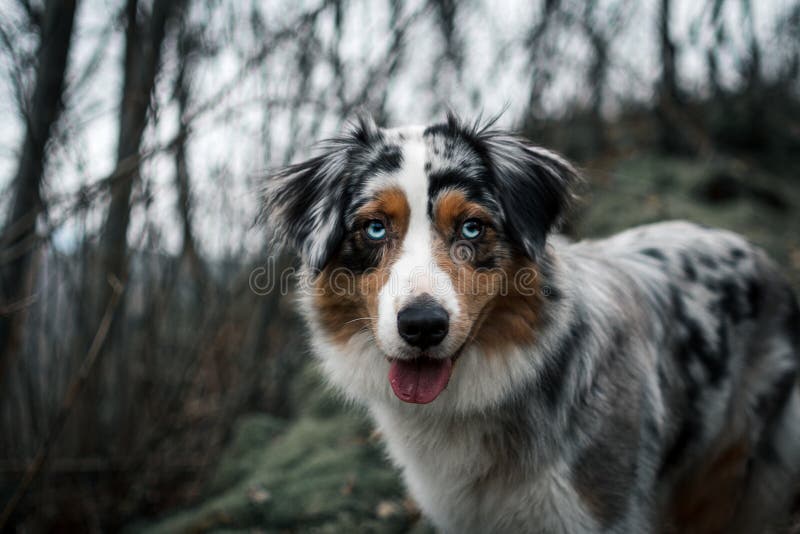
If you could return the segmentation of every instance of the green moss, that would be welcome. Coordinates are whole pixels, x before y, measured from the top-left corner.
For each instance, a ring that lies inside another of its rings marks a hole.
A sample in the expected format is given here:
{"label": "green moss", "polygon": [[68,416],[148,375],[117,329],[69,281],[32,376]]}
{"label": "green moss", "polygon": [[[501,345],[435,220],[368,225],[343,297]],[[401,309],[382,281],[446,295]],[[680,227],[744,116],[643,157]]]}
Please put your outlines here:
{"label": "green moss", "polygon": [[323,418],[335,416],[351,409],[343,401],[338,394],[325,384],[316,365],[312,363],[304,367],[294,380],[291,387],[292,405],[296,407],[300,414]]}
{"label": "green moss", "polygon": [[[155,524],[137,527],[132,530],[155,533],[234,531],[256,529],[266,532],[292,531],[315,532],[378,532],[382,533],[407,532],[419,522],[416,514],[408,512],[403,505],[405,493],[397,473],[385,459],[380,445],[372,438],[370,423],[356,409],[344,409],[311,372],[304,372],[297,389],[314,392],[316,403],[291,424],[261,415],[250,415],[237,421],[233,440],[224,455],[207,497],[197,506],[177,513]],[[381,503],[395,512],[379,518],[378,510]],[[429,532],[428,527],[422,523],[420,532]],[[323,417],[319,413],[331,414]]]}
{"label": "green moss", "polygon": [[229,487],[246,476],[264,448],[277,436],[281,434],[287,426],[287,421],[259,414],[240,417],[234,425],[233,438],[230,444],[224,451],[214,475],[209,484],[208,494],[215,494]]}
{"label": "green moss", "polygon": [[[577,209],[572,231],[579,237],[601,237],[641,224],[673,219],[684,219],[741,233],[763,248],[782,265],[796,287],[800,287],[800,209],[800,182],[750,167],[734,160],[697,161],[648,156],[641,156],[620,162],[609,172],[586,169],[590,179],[588,190]],[[782,208],[773,206],[756,194],[745,192],[711,202],[697,191],[703,186],[719,176],[727,177],[737,183],[769,192],[786,205]]]}

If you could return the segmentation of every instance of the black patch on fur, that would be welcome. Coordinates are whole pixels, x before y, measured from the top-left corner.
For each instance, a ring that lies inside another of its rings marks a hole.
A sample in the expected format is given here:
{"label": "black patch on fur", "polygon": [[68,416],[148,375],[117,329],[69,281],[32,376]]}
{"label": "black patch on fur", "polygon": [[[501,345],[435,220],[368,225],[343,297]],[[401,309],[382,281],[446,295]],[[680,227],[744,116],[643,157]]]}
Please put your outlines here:
{"label": "black patch on fur", "polygon": [[660,250],[655,248],[646,248],[639,251],[639,253],[645,255],[662,262],[666,262],[667,258],[665,254]]}
{"label": "black patch on fur", "polygon": [[739,292],[739,288],[735,282],[729,279],[725,279],[720,281],[719,289],[721,294],[720,305],[720,311],[728,315],[735,322],[740,322],[744,315],[744,311],[740,305]]}
{"label": "black patch on fur", "polygon": [[542,452],[540,445],[542,436],[526,430],[536,428],[538,420],[538,412],[530,401],[537,394],[536,383],[529,383],[511,393],[497,410],[489,416],[491,422],[498,425],[483,435],[482,440],[491,457],[497,460],[492,469],[493,474],[498,474],[509,480],[525,474],[520,468],[526,465],[536,465],[537,456]]}
{"label": "black patch on fur", "polygon": [[465,192],[468,199],[478,201],[487,191],[486,183],[480,180],[477,180],[461,170],[453,168],[449,168],[429,173],[429,189],[428,191],[429,199],[434,199],[443,189],[455,189]]}
{"label": "black patch on fur", "polygon": [[401,168],[403,160],[403,156],[401,148],[396,145],[385,145],[378,150],[362,168],[361,173],[361,178],[366,178],[375,174],[382,173],[389,173],[397,171]]}
{"label": "black patch on fur", "polygon": [[682,297],[678,289],[674,284],[670,284],[669,287],[670,300],[673,313],[677,323],[681,325],[685,324],[687,320],[687,317]]}
{"label": "black patch on fur", "polygon": [[697,272],[689,256],[685,252],[680,254],[682,268],[685,276],[688,280],[693,282],[697,280]]}
{"label": "black patch on fur", "polygon": [[550,254],[544,252],[537,265],[538,272],[541,278],[541,282],[540,286],[542,295],[548,300],[552,302],[557,302],[563,299],[563,292],[555,284],[553,280],[553,271],[552,258]]}
{"label": "black patch on fur", "polygon": [[429,196],[434,197],[444,189],[456,189],[468,192],[468,198],[478,198],[486,189],[484,184],[472,178],[466,173],[461,170],[454,168],[447,168],[430,173],[429,178]]}
{"label": "black patch on fur", "polygon": [[749,278],[746,283],[746,299],[748,308],[745,314],[747,318],[754,318],[759,314],[761,306],[762,296],[762,287],[760,282],[754,278]]}
{"label": "black patch on fur", "polygon": [[[675,348],[675,356],[686,376],[686,380],[692,380],[687,371],[694,359],[698,359],[705,369],[708,376],[709,383],[717,386],[726,373],[726,350],[723,350],[727,341],[727,337],[720,335],[719,345],[715,347],[711,341],[705,336],[699,323],[688,315],[683,300],[675,286],[671,284],[670,289],[671,300],[674,316],[677,324],[682,326],[685,331],[678,336]],[[719,317],[717,313],[712,313],[719,321],[724,322],[724,317]],[[718,332],[722,332],[722,323],[718,324]]]}
{"label": "black patch on fur", "polygon": [[636,447],[635,443],[638,431],[631,424],[614,425],[606,431],[612,434],[594,442],[582,451],[572,469],[572,476],[576,485],[583,496],[590,501],[587,505],[591,512],[597,519],[602,529],[606,530],[614,526],[624,515],[628,507],[632,492],[635,487],[636,457]]}
{"label": "black patch on fur", "polygon": [[[683,410],[678,415],[680,422],[680,427],[665,452],[658,473],[660,477],[681,464],[687,450],[691,448],[702,434],[702,427],[700,423],[700,413],[697,405],[700,387],[693,379],[686,365],[679,365],[678,369],[684,384]],[[659,365],[659,377],[662,390],[666,389],[666,375],[668,371]],[[682,349],[678,348],[678,355]]]}
{"label": "black patch on fur", "polygon": [[737,247],[731,249],[730,254],[731,258],[737,262],[743,259],[746,255],[746,253],[741,249]]}
{"label": "black patch on fur", "polygon": [[710,270],[717,270],[718,266],[717,262],[711,257],[705,254],[700,254],[698,257],[698,261],[705,267]]}
{"label": "black patch on fur", "polygon": [[[682,327],[683,331],[679,332],[674,349],[675,358],[684,386],[684,394],[681,424],[672,442],[666,450],[659,472],[660,477],[681,463],[684,456],[702,434],[700,411],[697,405],[702,387],[691,374],[690,367],[694,361],[698,361],[706,372],[708,383],[712,386],[717,386],[727,374],[727,358],[729,350],[729,323],[724,314],[711,313],[718,321],[715,331],[717,337],[716,344],[704,334],[700,324],[688,314],[683,300],[675,286],[670,286],[671,301],[676,324]],[[731,318],[741,316],[743,312],[737,301],[739,292],[735,285],[728,281],[721,281],[722,292],[720,300],[716,305],[726,307],[725,313]],[[660,369],[660,376],[665,372]]]}
{"label": "black patch on fur", "polygon": [[720,298],[718,304],[719,310],[711,310],[713,315],[717,315],[718,312],[727,316],[735,323],[741,322],[742,320],[755,318],[759,313],[762,294],[761,284],[756,278],[746,278],[744,289],[733,278],[723,278],[716,283],[714,289],[720,293]]}
{"label": "black patch on fur", "polygon": [[696,441],[701,434],[701,429],[696,408],[693,408],[685,417],[676,437],[668,449],[663,458],[662,463],[659,469],[659,477],[663,476],[673,468],[680,465],[685,453]]}
{"label": "black patch on fur", "polygon": [[770,389],[763,394],[757,399],[755,411],[759,416],[760,420],[767,422],[771,421],[780,410],[785,405],[789,398],[791,391],[795,384],[797,373],[796,369],[792,369],[783,373],[775,382]]}
{"label": "black patch on fur", "polygon": [[682,378],[684,386],[683,410],[680,427],[672,442],[667,449],[659,469],[659,476],[663,475],[675,467],[681,464],[687,450],[691,448],[702,434],[701,418],[697,404],[701,387],[691,375],[689,367],[695,358],[699,359],[706,370],[710,384],[717,384],[724,375],[725,367],[718,357],[710,352],[706,341],[701,334],[699,325],[687,317],[684,324],[688,327],[687,339],[678,342],[676,349],[676,356],[679,363],[678,368]]}
{"label": "black patch on fur", "polygon": [[482,273],[491,274],[492,271],[500,266],[500,259],[494,253],[494,249],[488,250],[484,250],[490,247],[482,247],[479,243],[476,253],[476,257],[473,263],[476,269],[476,277]]}
{"label": "black patch on fur", "polygon": [[760,418],[765,423],[758,446],[758,452],[761,457],[772,462],[778,462],[780,458],[774,443],[775,434],[779,426],[780,418],[790,398],[798,376],[796,369],[791,369],[779,377],[769,390],[760,396],[757,400],[755,409]]}
{"label": "black patch on fur", "polygon": [[[686,324],[689,334],[685,344],[685,349],[689,355],[693,355],[697,357],[703,365],[707,372],[709,381],[713,385],[717,385],[725,375],[726,369],[723,355],[719,349],[715,351],[709,340],[703,336],[701,328],[699,324],[692,320],[688,320]],[[720,338],[720,344],[724,340]]]}
{"label": "black patch on fur", "polygon": [[558,405],[568,373],[574,360],[578,357],[589,331],[589,327],[584,316],[584,312],[576,311],[576,316],[572,324],[567,328],[558,345],[547,357],[540,376],[540,388],[549,407],[554,410]]}
{"label": "black patch on fur", "polygon": [[[455,132],[454,131],[453,125],[448,122],[446,123],[441,123],[429,126],[424,130],[423,135],[427,137],[428,136],[441,135],[445,136],[450,135],[453,133],[457,133],[457,128]],[[448,115],[448,119],[451,117]]]}
{"label": "black patch on fur", "polygon": [[551,284],[545,284],[542,289],[542,295],[547,299],[552,302],[557,302],[563,299],[563,295],[559,288],[556,287]]}
{"label": "black patch on fur", "polygon": [[789,309],[785,322],[785,329],[791,340],[794,349],[797,353],[796,358],[800,358],[800,306],[798,303],[797,299],[791,292],[791,288],[787,287],[786,291],[790,292],[789,293],[788,301]]}
{"label": "black patch on fur", "polygon": [[364,274],[367,270],[377,267],[380,263],[382,251],[382,247],[372,246],[359,242],[362,237],[351,234],[341,244],[338,255],[336,257],[336,268],[340,267],[356,275]]}

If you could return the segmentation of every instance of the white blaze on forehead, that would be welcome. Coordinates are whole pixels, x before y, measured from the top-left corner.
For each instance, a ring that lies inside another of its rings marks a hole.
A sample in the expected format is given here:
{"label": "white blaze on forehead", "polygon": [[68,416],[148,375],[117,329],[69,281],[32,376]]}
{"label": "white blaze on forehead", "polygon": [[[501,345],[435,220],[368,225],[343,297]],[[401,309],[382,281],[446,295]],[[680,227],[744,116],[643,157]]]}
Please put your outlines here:
{"label": "white blaze on forehead", "polygon": [[458,315],[459,305],[452,279],[435,263],[433,247],[433,226],[428,214],[428,178],[425,168],[427,147],[420,134],[412,138],[408,138],[402,144],[403,161],[401,169],[396,173],[396,183],[405,193],[410,210],[409,225],[400,250],[400,255],[392,267],[390,278],[381,290],[379,297],[379,319],[378,323],[379,337],[384,345],[402,343],[397,332],[396,317],[399,310],[414,298],[425,293],[430,295],[447,310],[452,318]]}

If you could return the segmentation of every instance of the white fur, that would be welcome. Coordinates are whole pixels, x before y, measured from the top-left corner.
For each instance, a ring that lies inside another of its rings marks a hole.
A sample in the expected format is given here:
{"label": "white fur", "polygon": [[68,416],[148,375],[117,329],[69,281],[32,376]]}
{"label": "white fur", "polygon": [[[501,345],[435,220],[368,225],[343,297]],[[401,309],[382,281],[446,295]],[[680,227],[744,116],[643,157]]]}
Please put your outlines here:
{"label": "white fur", "polygon": [[384,405],[373,405],[371,413],[384,434],[390,455],[401,469],[410,491],[421,508],[440,530],[447,533],[530,532],[530,525],[537,524],[541,533],[579,533],[597,531],[597,526],[588,514],[572,505],[578,499],[568,479],[567,467],[560,463],[550,466],[523,485],[512,484],[492,475],[491,470],[497,459],[492,457],[484,445],[484,426],[459,424],[459,420],[436,418]]}
{"label": "white fur", "polygon": [[[419,132],[408,132],[417,134],[415,138],[405,143],[403,147],[403,165],[393,178],[392,182],[400,186],[406,197],[410,210],[409,226],[401,247],[401,254],[393,266],[389,279],[379,294],[378,342],[385,354],[395,357],[415,356],[415,349],[411,347],[400,337],[397,327],[397,313],[415,298],[425,294],[432,296],[455,319],[461,311],[455,289],[450,278],[434,261],[432,237],[433,230],[428,217],[428,177],[424,169],[426,158],[426,147]],[[455,340],[449,333],[441,344],[429,352],[433,355],[450,356],[464,340]]]}

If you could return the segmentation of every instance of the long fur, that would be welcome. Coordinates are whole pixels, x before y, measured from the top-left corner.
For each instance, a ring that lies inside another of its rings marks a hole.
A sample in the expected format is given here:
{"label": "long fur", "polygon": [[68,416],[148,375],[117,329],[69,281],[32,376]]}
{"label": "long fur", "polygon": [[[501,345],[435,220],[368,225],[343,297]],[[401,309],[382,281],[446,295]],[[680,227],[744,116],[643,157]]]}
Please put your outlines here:
{"label": "long fur", "polygon": [[[633,229],[604,240],[570,243],[551,235],[570,199],[578,174],[564,158],[505,132],[464,123],[451,116],[447,122],[427,127],[382,130],[366,119],[328,145],[323,155],[282,171],[267,187],[266,221],[303,256],[314,289],[302,298],[314,350],[331,383],[352,399],[366,405],[385,438],[387,449],[423,511],[442,532],[779,532],[788,517],[794,481],[800,472],[800,392],[798,385],[800,310],[788,284],[764,253],[735,234],[683,222],[660,223]],[[429,405],[406,404],[394,395],[386,377],[393,359],[423,357],[453,359],[455,368],[446,389]],[[397,336],[396,312],[423,293],[440,303],[450,316],[451,332],[442,343],[421,355]],[[504,292],[465,294],[456,287],[465,271],[482,274],[484,265],[489,272],[515,276],[531,267],[535,273],[532,295]],[[449,228],[463,219],[453,204],[489,216],[485,237],[473,244],[468,266],[447,259],[448,247],[460,243]],[[386,221],[392,238],[380,247],[366,242],[358,222],[389,205],[401,216]],[[332,272],[345,266],[355,280],[356,293],[344,296],[325,294]],[[405,287],[414,268],[432,264],[417,287]],[[455,223],[441,223],[452,210]],[[449,283],[432,283],[442,275]]]}

